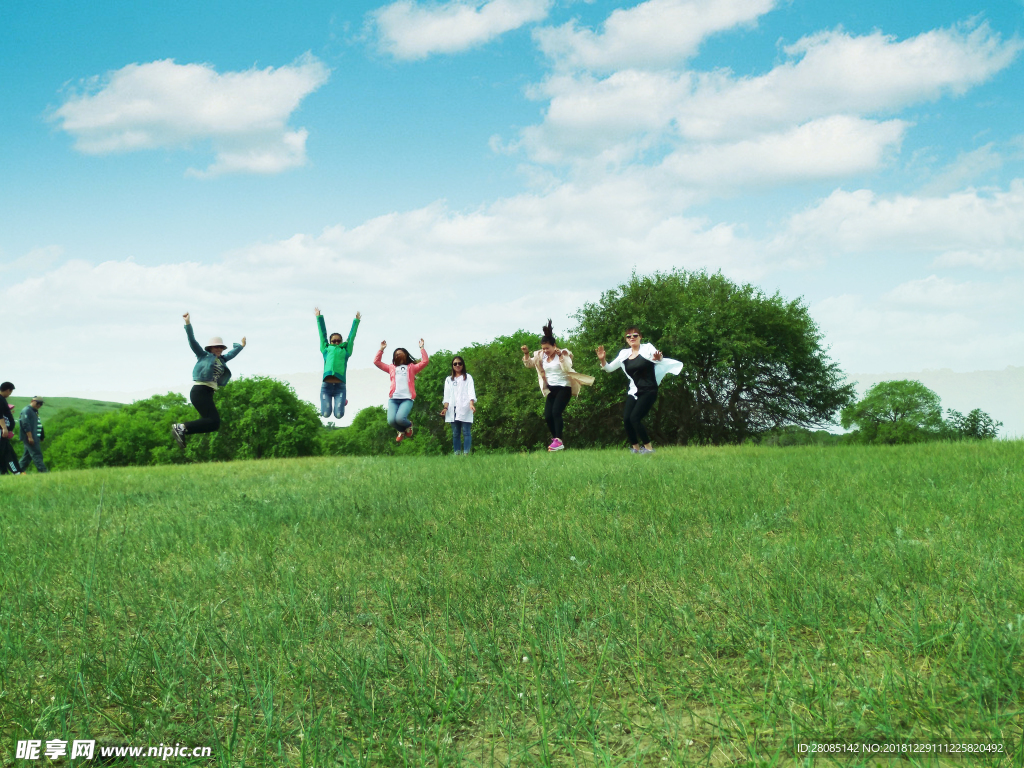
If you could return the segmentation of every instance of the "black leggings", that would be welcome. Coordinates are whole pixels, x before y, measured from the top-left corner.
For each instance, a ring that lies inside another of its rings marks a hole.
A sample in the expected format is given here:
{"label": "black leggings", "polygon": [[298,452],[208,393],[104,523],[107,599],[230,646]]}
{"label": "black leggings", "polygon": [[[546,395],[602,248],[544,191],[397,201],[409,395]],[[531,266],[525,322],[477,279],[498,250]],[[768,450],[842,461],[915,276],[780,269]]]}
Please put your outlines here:
{"label": "black leggings", "polygon": [[647,445],[650,441],[649,436],[642,422],[654,404],[657,398],[657,390],[649,392],[638,393],[637,397],[627,396],[623,412],[623,419],[628,438],[631,445]]}
{"label": "black leggings", "polygon": [[15,452],[10,439],[0,438],[0,474],[21,474],[20,466],[18,458]]}
{"label": "black leggings", "polygon": [[563,432],[563,420],[562,415],[571,399],[572,391],[570,386],[550,386],[545,403],[544,417],[553,438],[561,439]]}
{"label": "black leggings", "polygon": [[186,434],[198,434],[218,431],[220,424],[220,417],[214,402],[214,390],[208,386],[197,384],[190,390],[190,398],[193,405],[200,414],[200,419],[184,423],[184,430]]}

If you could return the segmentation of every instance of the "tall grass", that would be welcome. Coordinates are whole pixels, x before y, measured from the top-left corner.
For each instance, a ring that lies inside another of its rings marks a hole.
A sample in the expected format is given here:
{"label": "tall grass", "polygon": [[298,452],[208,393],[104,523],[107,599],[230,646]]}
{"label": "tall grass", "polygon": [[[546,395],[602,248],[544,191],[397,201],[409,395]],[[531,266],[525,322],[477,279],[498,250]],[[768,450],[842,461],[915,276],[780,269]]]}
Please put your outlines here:
{"label": "tall grass", "polygon": [[1001,742],[1007,754],[948,764],[1021,764],[1024,616],[1024,444],[988,443],[884,448],[769,448],[665,449],[650,457],[607,451],[439,459],[313,459],[75,472],[7,479],[0,486],[0,726],[7,740],[1,760],[12,764],[16,739],[95,738],[104,743],[212,745],[217,765],[785,765],[795,759],[791,743],[812,739]]}

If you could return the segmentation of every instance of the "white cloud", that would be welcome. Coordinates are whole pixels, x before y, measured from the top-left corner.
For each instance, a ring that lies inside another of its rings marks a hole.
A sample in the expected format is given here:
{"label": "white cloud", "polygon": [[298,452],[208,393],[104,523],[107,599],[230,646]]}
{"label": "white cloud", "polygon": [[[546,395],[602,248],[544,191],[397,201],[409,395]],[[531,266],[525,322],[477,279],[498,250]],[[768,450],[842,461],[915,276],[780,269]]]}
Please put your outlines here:
{"label": "white cloud", "polygon": [[91,155],[159,148],[191,147],[197,143],[209,142],[215,153],[215,160],[201,175],[229,172],[274,173],[306,163],[306,129],[291,129],[286,123],[303,98],[328,81],[329,69],[309,53],[287,66],[218,74],[209,64],[178,64],[171,59],[130,65],[90,81],[84,92],[72,94],[50,116],[75,138],[75,148]]}
{"label": "white cloud", "polygon": [[723,188],[837,178],[878,169],[888,151],[897,148],[908,124],[898,120],[879,122],[843,116],[834,116],[811,121],[787,131],[729,144],[715,144],[677,151],[666,158],[660,167],[679,182],[689,186]]}
{"label": "white cloud", "polygon": [[628,9],[615,9],[604,22],[600,33],[580,28],[574,21],[561,26],[539,29],[534,34],[540,49],[560,67],[601,71],[631,68],[656,68],[674,65],[694,55],[702,41],[712,34],[754,22],[773,8],[776,0],[647,0]]}
{"label": "white cloud", "polygon": [[929,31],[900,42],[880,32],[856,37],[841,31],[824,32],[804,38],[784,50],[791,59],[762,76],[736,79],[725,71],[703,75],[677,116],[681,135],[696,139],[740,137],[821,116],[839,113],[865,115],[889,113],[946,95],[960,95],[1010,65],[1022,48],[1019,40],[1004,41],[985,24],[973,28],[959,27]]}
{"label": "white cloud", "polygon": [[517,29],[526,24],[543,20],[547,15],[553,0],[489,0],[482,2],[471,0],[452,0],[438,4],[423,4],[410,0],[399,0],[370,13],[370,17],[377,30],[381,49],[398,59],[416,60],[440,53],[449,54],[464,51],[484,44],[507,32]]}
{"label": "white cloud", "polygon": [[811,312],[829,340],[834,358],[840,360],[847,371],[907,371],[942,368],[962,370],[1000,369],[1024,355],[1024,310],[1017,298],[1024,287],[1019,280],[998,283],[969,281],[960,282],[932,275],[923,279],[908,281],[874,297],[850,294],[834,296],[812,303]]}
{"label": "white cloud", "polygon": [[869,190],[836,191],[819,204],[790,218],[785,231],[772,245],[773,249],[786,252],[864,254],[907,253],[934,256],[936,266],[972,266],[1001,269],[1024,266],[1024,180],[1015,179],[1006,190],[984,193],[971,189],[939,197],[900,196],[882,197]]}
{"label": "white cloud", "polygon": [[[674,149],[692,142],[701,145],[718,143],[744,153],[754,142],[826,118],[874,118],[946,95],[958,95],[1009,65],[1021,50],[1020,40],[1004,41],[984,24],[973,28],[962,27],[931,31],[903,41],[878,33],[857,37],[837,30],[806,37],[784,50],[788,59],[761,76],[738,78],[727,70],[707,72],[625,69],[600,78],[588,73],[555,73],[527,91],[530,98],[549,101],[543,123],[522,130],[519,145],[538,163],[620,163],[636,161],[653,148]],[[863,165],[850,160],[852,169]]]}

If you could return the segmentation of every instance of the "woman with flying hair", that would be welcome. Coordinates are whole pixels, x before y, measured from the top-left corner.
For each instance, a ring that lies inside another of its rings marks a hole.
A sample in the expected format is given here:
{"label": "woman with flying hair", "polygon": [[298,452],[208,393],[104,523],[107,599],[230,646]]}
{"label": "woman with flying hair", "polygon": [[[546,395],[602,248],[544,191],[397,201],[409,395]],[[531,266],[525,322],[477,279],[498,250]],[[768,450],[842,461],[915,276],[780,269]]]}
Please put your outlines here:
{"label": "woman with flying hair", "polygon": [[572,396],[578,396],[582,386],[593,385],[594,377],[574,371],[572,365],[572,353],[567,349],[560,348],[553,335],[553,322],[549,319],[540,337],[541,347],[531,355],[526,345],[522,345],[524,367],[536,369],[540,389],[545,398],[545,419],[552,436],[552,441],[547,451],[559,451],[564,449],[563,436],[563,413]]}

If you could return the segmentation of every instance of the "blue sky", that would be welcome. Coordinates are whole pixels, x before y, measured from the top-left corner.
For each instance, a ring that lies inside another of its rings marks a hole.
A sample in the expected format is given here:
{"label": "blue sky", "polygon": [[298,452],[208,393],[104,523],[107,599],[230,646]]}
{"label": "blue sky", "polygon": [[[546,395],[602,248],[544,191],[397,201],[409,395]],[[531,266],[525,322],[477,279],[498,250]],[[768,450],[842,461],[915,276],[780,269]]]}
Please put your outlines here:
{"label": "blue sky", "polygon": [[354,366],[367,367],[377,342],[452,348],[524,327],[537,329],[550,314],[565,329],[575,308],[627,278],[633,269],[705,268],[807,301],[837,359],[850,374],[949,367],[961,371],[1001,369],[1024,360],[1021,295],[1024,252],[1023,4],[1020,0],[881,3],[753,0],[648,0],[642,3],[538,0],[420,3],[30,3],[17,0],[0,8],[0,312],[10,340],[0,364],[22,393],[182,388],[191,369],[179,315],[191,310],[198,333],[249,338],[236,373],[281,374],[318,369],[311,308],[319,304],[332,327],[344,327],[357,308],[365,315]]}

